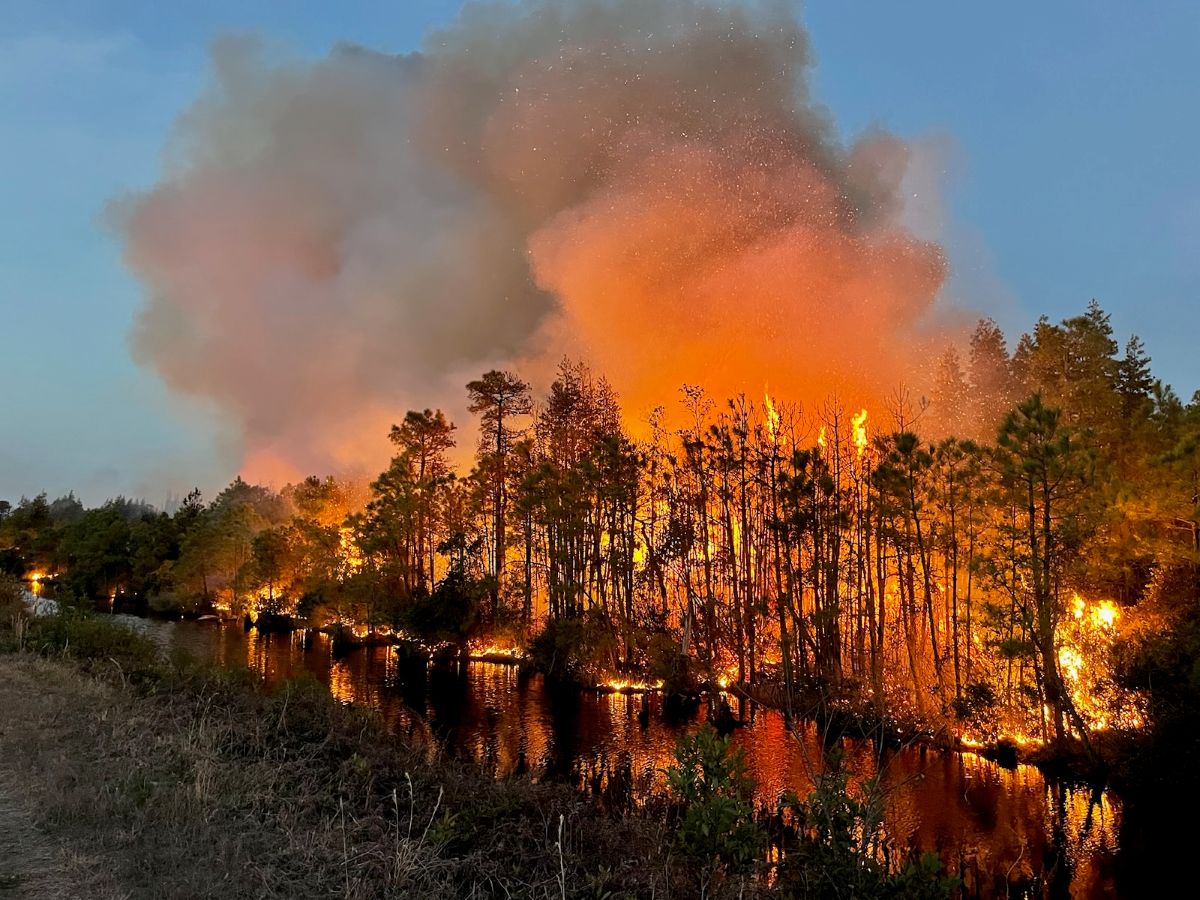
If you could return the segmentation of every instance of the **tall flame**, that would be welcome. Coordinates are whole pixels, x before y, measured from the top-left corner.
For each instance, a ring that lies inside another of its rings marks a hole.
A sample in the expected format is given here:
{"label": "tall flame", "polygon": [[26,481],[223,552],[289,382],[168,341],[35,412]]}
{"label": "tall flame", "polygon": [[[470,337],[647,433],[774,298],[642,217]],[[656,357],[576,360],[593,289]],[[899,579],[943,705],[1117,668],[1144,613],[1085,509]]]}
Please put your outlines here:
{"label": "tall flame", "polygon": [[1144,722],[1144,711],[1136,697],[1115,683],[1107,656],[1117,632],[1117,625],[1121,615],[1119,607],[1110,600],[1088,601],[1076,592],[1071,599],[1071,617],[1061,630],[1057,654],[1063,677],[1075,708],[1092,729],[1100,730],[1112,727],[1138,728]]}
{"label": "tall flame", "polygon": [[857,451],[858,457],[861,459],[866,449],[868,441],[866,424],[868,416],[868,412],[865,408],[852,417],[852,439]]}
{"label": "tall flame", "polygon": [[773,441],[779,440],[779,428],[781,420],[780,416],[773,402],[768,390],[764,389],[764,407],[766,412],[768,432]]}

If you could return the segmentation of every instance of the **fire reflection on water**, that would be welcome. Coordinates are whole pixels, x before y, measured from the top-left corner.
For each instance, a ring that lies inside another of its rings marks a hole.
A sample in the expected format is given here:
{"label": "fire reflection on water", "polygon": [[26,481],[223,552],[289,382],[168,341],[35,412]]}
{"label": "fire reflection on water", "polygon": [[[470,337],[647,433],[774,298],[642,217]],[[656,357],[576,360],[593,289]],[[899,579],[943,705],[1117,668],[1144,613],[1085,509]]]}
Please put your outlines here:
{"label": "fire reflection on water", "polygon": [[[374,707],[393,731],[423,743],[431,754],[446,751],[468,757],[497,778],[516,773],[568,782],[614,807],[636,806],[665,788],[665,769],[673,763],[673,749],[681,732],[704,720],[703,707],[687,722],[669,724],[662,719],[660,695],[583,692],[556,695],[537,677],[522,677],[515,666],[477,661],[452,669],[403,666],[389,647],[366,647],[337,658],[325,636],[315,634],[307,648],[301,635],[262,635],[235,627],[180,624],[153,624],[158,640],[219,664],[246,665],[272,683],[307,673],[324,683],[338,700]],[[838,747],[855,785],[876,776],[887,795],[886,824],[903,848],[938,852],[951,870],[963,873],[970,895],[1111,897],[1111,872],[1121,814],[1119,802],[1109,793],[1049,784],[1029,765],[1007,770],[980,756],[914,748],[879,751],[869,742],[845,740]],[[749,774],[758,782],[758,804],[770,808],[785,790],[805,796],[823,759],[821,738],[811,725],[790,732],[780,714],[748,705],[737,711],[747,724],[735,732],[734,742],[745,750]]]}

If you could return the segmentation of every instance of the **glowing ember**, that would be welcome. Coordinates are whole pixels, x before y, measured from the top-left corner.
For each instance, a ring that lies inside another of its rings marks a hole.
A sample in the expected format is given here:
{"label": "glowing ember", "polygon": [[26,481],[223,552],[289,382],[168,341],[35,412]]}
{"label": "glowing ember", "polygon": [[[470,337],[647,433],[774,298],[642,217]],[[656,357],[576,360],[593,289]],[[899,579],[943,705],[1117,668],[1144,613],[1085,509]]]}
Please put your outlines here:
{"label": "glowing ember", "polygon": [[468,645],[468,657],[472,659],[487,660],[503,659],[517,661],[524,657],[524,652],[513,644],[497,643],[485,643],[474,641]]}
{"label": "glowing ember", "polygon": [[648,682],[613,679],[596,686],[598,690],[608,693],[620,693],[624,694],[643,693],[661,690],[663,686],[663,681]]}

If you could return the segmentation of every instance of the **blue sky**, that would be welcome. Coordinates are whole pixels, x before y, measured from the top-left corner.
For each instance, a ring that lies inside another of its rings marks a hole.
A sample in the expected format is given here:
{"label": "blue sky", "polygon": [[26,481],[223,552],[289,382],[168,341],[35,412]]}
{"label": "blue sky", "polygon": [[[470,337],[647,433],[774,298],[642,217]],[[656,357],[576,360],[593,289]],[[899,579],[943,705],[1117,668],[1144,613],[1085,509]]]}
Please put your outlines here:
{"label": "blue sky", "polygon": [[[954,2],[877,3],[813,0],[803,10],[818,61],[814,88],[847,136],[877,124],[935,148],[952,266],[950,298],[995,316],[1014,338],[1042,312],[1056,319],[1079,312],[1093,296],[1111,313],[1120,337],[1142,335],[1159,374],[1187,398],[1200,384],[1195,343],[1200,331],[1200,120],[1195,113],[1200,86],[1193,50],[1200,36],[1200,4],[1104,2],[973,4]],[[220,423],[202,409],[181,409],[128,355],[127,336],[140,288],[122,269],[119,244],[104,225],[104,207],[111,198],[154,182],[171,123],[205,84],[208,42],[226,31],[256,31],[315,56],[342,39],[393,52],[413,49],[430,26],[453,18],[457,0],[385,2],[145,2],[141,0],[6,0],[0,7],[0,353],[0,498],[74,489],[93,502],[124,491],[158,503],[195,483],[210,489],[231,474]]]}

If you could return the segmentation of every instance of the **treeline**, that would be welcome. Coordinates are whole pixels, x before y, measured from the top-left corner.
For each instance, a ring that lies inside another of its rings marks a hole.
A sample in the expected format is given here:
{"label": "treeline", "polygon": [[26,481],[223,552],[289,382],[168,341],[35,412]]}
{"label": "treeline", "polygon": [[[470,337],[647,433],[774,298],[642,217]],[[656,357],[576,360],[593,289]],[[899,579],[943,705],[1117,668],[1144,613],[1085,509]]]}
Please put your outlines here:
{"label": "treeline", "polygon": [[1155,379],[1138,339],[1119,347],[1107,317],[1094,302],[1083,315],[1055,324],[1044,319],[1010,351],[994,323],[980,322],[964,358],[951,351],[938,363],[934,389],[928,399],[897,392],[884,409],[848,409],[831,400],[808,411],[772,396],[710,399],[700,387],[683,387],[680,416],[657,410],[637,441],[624,426],[616,394],[603,378],[565,361],[544,398],[512,373],[490,372],[466,386],[478,424],[474,468],[458,473],[450,461],[459,433],[439,410],[411,411],[390,433],[396,456],[368,489],[316,477],[276,492],[237,480],[207,505],[194,493],[170,516],[121,499],[87,511],[71,498],[24,500],[0,518],[0,553],[8,570],[56,574],[62,589],[88,596],[127,597],[159,610],[288,616],[307,624],[350,623],[460,642],[473,635],[508,636],[561,674],[590,678],[633,672],[678,683],[704,678],[775,684],[786,699],[814,692],[850,700],[881,714],[952,726],[970,740],[1049,741],[1115,727],[1141,727],[1145,704],[1116,677],[1115,658],[1146,638],[1148,617],[1194,608],[1195,569],[1200,553],[1200,400],[1185,403]]}

